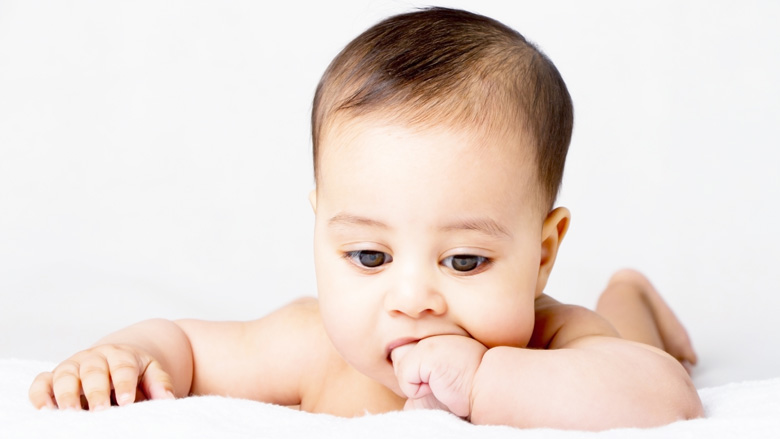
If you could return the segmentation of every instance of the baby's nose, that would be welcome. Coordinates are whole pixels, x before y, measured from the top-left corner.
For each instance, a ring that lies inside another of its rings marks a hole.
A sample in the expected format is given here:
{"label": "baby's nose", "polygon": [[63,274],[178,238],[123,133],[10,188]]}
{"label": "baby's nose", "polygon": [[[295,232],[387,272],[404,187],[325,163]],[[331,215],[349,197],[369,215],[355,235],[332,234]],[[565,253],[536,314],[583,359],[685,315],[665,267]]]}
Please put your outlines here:
{"label": "baby's nose", "polygon": [[427,315],[437,316],[447,312],[447,304],[445,298],[439,290],[436,280],[436,273],[431,270],[424,270],[417,267],[398,271],[395,281],[386,294],[384,304],[388,313],[399,315],[406,315],[413,318],[420,318]]}

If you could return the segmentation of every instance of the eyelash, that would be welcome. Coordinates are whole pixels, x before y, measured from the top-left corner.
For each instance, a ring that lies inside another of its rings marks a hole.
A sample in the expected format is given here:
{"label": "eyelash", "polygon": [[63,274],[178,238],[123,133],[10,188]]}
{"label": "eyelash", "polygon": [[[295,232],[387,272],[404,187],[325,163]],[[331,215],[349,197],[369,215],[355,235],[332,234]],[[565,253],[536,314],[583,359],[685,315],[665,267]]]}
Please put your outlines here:
{"label": "eyelash", "polygon": [[[379,251],[367,250],[360,250],[356,251],[348,251],[343,256],[353,264],[359,268],[366,271],[374,271],[378,269],[382,266],[392,262],[392,256],[384,252]],[[382,255],[381,259],[382,259],[381,263],[375,266],[368,266],[363,264],[360,260],[360,255],[370,255],[368,254],[377,255]]]}
{"label": "eyelash", "polygon": [[[491,259],[486,257],[468,254],[459,254],[450,256],[441,261],[441,264],[453,271],[463,275],[472,275],[480,273],[492,263]],[[344,253],[345,258],[358,268],[367,272],[372,272],[377,270],[393,261],[392,256],[385,252],[369,250],[360,250],[356,251],[349,251]],[[473,269],[463,271],[455,269],[453,265],[454,258],[468,259],[472,258],[476,258],[476,264]],[[376,266],[365,265],[359,258],[364,255],[371,255],[376,256],[381,255],[381,260]]]}
{"label": "eyelash", "polygon": [[[484,270],[491,261],[487,258],[482,256],[467,254],[459,254],[457,255],[449,256],[442,261],[441,264],[452,270],[465,275],[471,275],[476,274]],[[458,270],[454,268],[453,261],[455,258],[466,259],[476,259],[476,265],[472,268],[468,270]]]}

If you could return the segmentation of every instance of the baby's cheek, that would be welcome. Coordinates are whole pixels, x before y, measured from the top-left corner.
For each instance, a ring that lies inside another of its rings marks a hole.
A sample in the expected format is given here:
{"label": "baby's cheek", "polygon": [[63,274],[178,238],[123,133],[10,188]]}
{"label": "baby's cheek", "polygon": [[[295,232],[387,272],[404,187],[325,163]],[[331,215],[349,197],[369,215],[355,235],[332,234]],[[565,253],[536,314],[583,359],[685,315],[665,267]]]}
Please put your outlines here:
{"label": "baby's cheek", "polygon": [[475,324],[473,329],[468,329],[472,336],[478,341],[489,348],[500,346],[526,347],[533,333],[535,312],[532,304],[528,306],[507,306],[494,308],[480,315],[480,321]]}
{"label": "baby's cheek", "polygon": [[336,349],[347,361],[352,362],[355,360],[355,356],[360,353],[363,348],[362,343],[366,341],[365,337],[360,334],[366,334],[367,328],[363,327],[364,323],[362,318],[364,314],[357,312],[352,308],[351,304],[341,301],[336,298],[323,295],[321,297],[320,310],[324,327],[331,341]]}
{"label": "baby's cheek", "polygon": [[342,306],[339,306],[339,303],[326,294],[320,293],[320,312],[325,330],[333,342],[343,339],[342,333],[345,331],[345,325],[351,321]]}

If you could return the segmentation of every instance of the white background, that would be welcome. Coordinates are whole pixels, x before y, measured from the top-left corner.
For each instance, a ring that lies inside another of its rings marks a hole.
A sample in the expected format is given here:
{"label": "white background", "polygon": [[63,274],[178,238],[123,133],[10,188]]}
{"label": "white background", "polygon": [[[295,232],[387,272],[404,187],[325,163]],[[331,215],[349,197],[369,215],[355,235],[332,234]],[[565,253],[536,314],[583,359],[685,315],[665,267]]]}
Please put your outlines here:
{"label": "white background", "polygon": [[[264,2],[252,1],[76,1],[0,0],[0,357],[59,360],[121,326],[150,317],[252,320],[297,297],[316,295],[311,249],[313,218],[306,196],[313,187],[308,129],[310,103],[318,78],[331,59],[349,40],[384,16],[427,4],[395,1]],[[573,211],[573,222],[547,292],[560,300],[591,306],[612,271],[625,265],[639,268],[650,276],[689,328],[703,362],[693,375],[698,386],[777,376],[780,369],[778,310],[780,231],[777,130],[780,123],[780,4],[773,2],[558,2],[483,0],[439,3],[490,15],[519,30],[553,59],[569,86],[575,103],[575,129],[560,201]]]}

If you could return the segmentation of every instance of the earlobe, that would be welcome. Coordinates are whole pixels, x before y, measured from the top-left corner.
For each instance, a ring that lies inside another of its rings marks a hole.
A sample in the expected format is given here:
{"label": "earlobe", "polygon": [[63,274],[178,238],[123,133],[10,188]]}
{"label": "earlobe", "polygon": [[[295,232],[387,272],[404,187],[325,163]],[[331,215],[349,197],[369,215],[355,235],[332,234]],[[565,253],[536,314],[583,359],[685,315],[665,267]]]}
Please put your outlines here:
{"label": "earlobe", "polygon": [[558,250],[562,241],[566,234],[571,220],[571,214],[569,210],[564,207],[558,207],[549,213],[543,224],[542,229],[541,255],[539,272],[537,280],[536,297],[539,297],[543,292],[556,259]]}
{"label": "earlobe", "polygon": [[316,188],[310,191],[309,196],[309,201],[313,211],[316,215],[316,209],[317,199]]}

